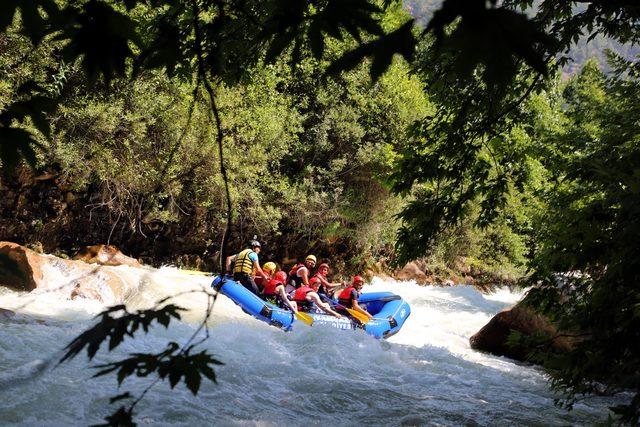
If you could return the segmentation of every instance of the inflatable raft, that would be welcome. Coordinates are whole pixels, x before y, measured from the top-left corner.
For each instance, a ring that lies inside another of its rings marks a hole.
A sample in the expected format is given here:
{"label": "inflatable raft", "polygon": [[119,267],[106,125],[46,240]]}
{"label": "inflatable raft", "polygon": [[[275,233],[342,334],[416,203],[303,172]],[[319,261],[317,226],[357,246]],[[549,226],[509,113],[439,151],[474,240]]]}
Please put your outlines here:
{"label": "inflatable raft", "polygon": [[[375,317],[362,326],[357,322],[345,316],[340,319],[324,313],[306,313],[313,318],[313,326],[327,326],[347,330],[363,329],[369,334],[377,338],[388,338],[399,331],[411,313],[409,305],[399,296],[390,292],[362,293],[357,302]],[[271,325],[289,331],[295,323],[300,323],[291,311],[284,309],[263,300],[245,288],[230,276],[217,276],[212,283],[212,287],[228,297],[250,315]]]}

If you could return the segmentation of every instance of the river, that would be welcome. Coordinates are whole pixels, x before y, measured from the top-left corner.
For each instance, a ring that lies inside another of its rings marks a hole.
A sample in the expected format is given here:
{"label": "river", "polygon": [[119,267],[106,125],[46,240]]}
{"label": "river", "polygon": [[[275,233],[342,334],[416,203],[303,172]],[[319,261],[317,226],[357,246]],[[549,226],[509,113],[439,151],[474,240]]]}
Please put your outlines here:
{"label": "river", "polygon": [[[378,341],[360,331],[356,332],[300,326],[288,334],[250,318],[224,296],[217,299],[209,339],[202,345],[226,364],[217,368],[218,384],[203,381],[199,395],[193,396],[181,382],[173,391],[166,382],[155,385],[137,408],[136,420],[143,425],[248,425],[253,426],[318,424],[341,425],[582,425],[606,421],[611,399],[593,397],[578,403],[571,412],[555,407],[545,376],[539,369],[504,358],[476,352],[469,347],[468,339],[496,313],[516,302],[523,295],[505,290],[486,296],[470,287],[421,287],[413,283],[375,279],[363,291],[393,291],[410,303],[413,312],[400,332],[386,341]],[[125,391],[140,392],[152,381],[148,378],[130,378],[118,389],[114,376],[95,378],[84,353],[69,363],[55,366],[62,347],[93,323],[91,318],[105,307],[94,301],[64,299],[55,292],[32,294],[16,292],[0,287],[0,307],[18,310],[19,316],[0,322],[0,425],[86,425],[98,423],[116,408],[109,405],[109,397]],[[173,268],[139,269],[123,266],[115,269],[137,289],[125,302],[132,308],[145,307],[167,295],[208,285],[210,278],[183,274]],[[191,293],[177,298],[176,304],[191,309],[182,322],[176,322],[168,329],[157,327],[109,353],[103,347],[93,363],[111,362],[132,352],[160,352],[170,340],[182,343],[193,333],[205,307],[203,294]]]}

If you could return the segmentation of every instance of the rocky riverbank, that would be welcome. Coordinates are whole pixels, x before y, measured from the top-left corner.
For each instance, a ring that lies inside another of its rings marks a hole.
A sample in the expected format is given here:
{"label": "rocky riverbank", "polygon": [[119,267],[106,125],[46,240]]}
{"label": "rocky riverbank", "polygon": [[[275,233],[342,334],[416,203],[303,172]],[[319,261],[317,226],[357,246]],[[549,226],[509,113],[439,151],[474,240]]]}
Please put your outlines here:
{"label": "rocky riverbank", "polygon": [[122,302],[133,289],[132,284],[127,281],[115,267],[124,265],[138,268],[142,267],[137,260],[127,257],[115,248],[107,246],[89,247],[77,256],[78,260],[69,260],[50,255],[40,254],[30,249],[11,242],[0,242],[0,286],[5,286],[15,290],[49,292],[61,293],[70,299],[83,298],[93,299],[108,304],[114,304]]}

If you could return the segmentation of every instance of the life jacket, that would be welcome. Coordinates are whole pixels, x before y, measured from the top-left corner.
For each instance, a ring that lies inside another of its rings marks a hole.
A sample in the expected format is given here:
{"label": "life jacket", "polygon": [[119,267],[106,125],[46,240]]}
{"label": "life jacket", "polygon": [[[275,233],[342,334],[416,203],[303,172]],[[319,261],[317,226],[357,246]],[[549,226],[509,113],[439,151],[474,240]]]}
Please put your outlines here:
{"label": "life jacket", "polygon": [[[345,288],[339,295],[338,298],[339,303],[344,306],[348,308],[352,308],[353,304],[351,293],[356,288],[352,286]],[[359,293],[356,294],[359,296]]]}
{"label": "life jacket", "polygon": [[274,279],[269,279],[263,289],[263,295],[267,296],[276,295],[276,290],[277,286],[282,284]]}
{"label": "life jacket", "polygon": [[[264,282],[264,278],[261,276],[255,276],[254,278],[254,282],[260,287],[261,287],[265,286]],[[271,278],[268,274],[266,275],[270,278],[267,281],[267,282],[272,279]]]}
{"label": "life jacket", "polygon": [[252,252],[253,254],[253,249],[246,249],[237,254],[233,269],[233,273],[242,273],[251,274],[253,271],[253,263],[249,257]]}
{"label": "life jacket", "polygon": [[280,295],[276,293],[276,287],[283,284],[275,279],[269,279],[263,289],[262,294],[265,300],[284,309],[285,305],[281,299]]}
{"label": "life jacket", "polygon": [[304,311],[310,311],[312,303],[306,300],[307,293],[315,291],[311,287],[303,285],[296,290],[293,295],[293,299],[297,304],[299,310]]}
{"label": "life jacket", "polygon": [[297,275],[299,269],[307,266],[303,263],[299,263],[292,267],[292,268],[289,273],[290,282],[294,282],[293,283],[297,290],[303,283],[303,279]]}

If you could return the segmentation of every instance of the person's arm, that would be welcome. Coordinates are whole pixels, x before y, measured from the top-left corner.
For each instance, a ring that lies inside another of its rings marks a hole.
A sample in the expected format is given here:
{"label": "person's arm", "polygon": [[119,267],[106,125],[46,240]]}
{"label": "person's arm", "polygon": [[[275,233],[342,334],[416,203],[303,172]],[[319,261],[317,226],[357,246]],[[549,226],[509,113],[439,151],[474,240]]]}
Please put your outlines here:
{"label": "person's arm", "polygon": [[344,282],[335,283],[331,284],[333,290],[333,288],[335,288],[334,292],[338,292],[337,291],[342,289],[346,289],[348,286],[347,282],[346,282],[342,281]]}
{"label": "person's arm", "polygon": [[364,309],[363,308],[359,306],[357,299],[353,299],[352,306],[352,308],[356,311],[361,313],[365,315],[370,319],[371,319],[374,317]]}
{"label": "person's arm", "polygon": [[285,287],[282,285],[276,286],[276,290],[281,299],[293,312],[297,312],[297,305],[296,303],[289,300],[285,291]]}
{"label": "person's arm", "polygon": [[261,269],[258,256],[255,252],[251,252],[249,255],[249,259],[250,259],[253,265],[253,269],[255,276],[261,276],[265,282],[271,278]]}
{"label": "person's arm", "polygon": [[332,289],[336,288],[341,287],[345,284],[342,282],[337,282],[335,283],[330,283],[324,284],[330,289]]}
{"label": "person's arm", "polygon": [[259,264],[259,261],[255,260],[256,261],[253,261],[254,272],[256,273],[256,276],[260,276],[263,277],[263,280],[269,280],[269,276],[262,270]]}
{"label": "person's arm", "polygon": [[317,293],[313,292],[309,292],[306,297],[307,301],[313,302],[322,310],[327,313],[332,315],[338,318],[342,318],[342,316],[338,313],[331,309],[329,305],[321,301],[319,296]]}
{"label": "person's arm", "polygon": [[332,284],[328,282],[328,281],[325,277],[320,274],[317,274],[315,277],[319,280],[321,284],[327,287],[331,287],[332,285]]}
{"label": "person's arm", "polygon": [[304,267],[300,269],[300,276],[302,279],[303,283],[305,286],[309,286],[309,279],[308,281],[309,270],[305,267]]}
{"label": "person's arm", "polygon": [[231,271],[231,264],[234,260],[236,256],[237,255],[230,255],[232,256],[228,256],[226,260],[226,272],[230,273]]}
{"label": "person's arm", "polygon": [[334,288],[342,285],[343,284],[339,282],[337,283],[332,283],[328,281],[325,277],[319,274],[315,276],[318,278],[318,279],[323,285],[329,289],[333,289]]}

